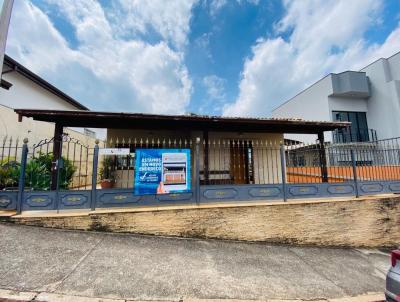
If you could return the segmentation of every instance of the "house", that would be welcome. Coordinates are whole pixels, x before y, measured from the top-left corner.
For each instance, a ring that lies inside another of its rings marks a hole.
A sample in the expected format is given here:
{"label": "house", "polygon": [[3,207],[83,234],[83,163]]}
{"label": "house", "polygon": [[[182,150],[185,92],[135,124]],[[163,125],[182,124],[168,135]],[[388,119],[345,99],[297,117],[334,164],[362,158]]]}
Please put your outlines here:
{"label": "house", "polygon": [[[55,123],[49,122],[35,121],[31,119],[23,119],[19,122],[16,121],[18,117],[13,109],[23,107],[25,108],[55,110],[81,110],[88,111],[89,109],[43,79],[10,57],[5,54],[3,65],[3,69],[0,87],[0,167],[18,159],[20,155],[17,151],[22,144],[22,140],[27,138],[29,142],[31,157],[35,149],[37,154],[44,152],[40,145],[52,141],[55,129]],[[79,165],[80,169],[75,174],[71,186],[78,187],[85,185],[92,178],[91,171],[86,167],[91,163],[86,163],[82,160],[82,156],[76,152],[69,151],[68,149],[87,148],[88,145],[93,145],[95,141],[95,134],[90,129],[73,129],[65,127],[64,131],[65,137],[63,138],[70,141],[69,145],[65,144],[65,156],[73,163],[83,162]]]}
{"label": "house", "polygon": [[[351,121],[351,127],[347,129],[339,129],[333,132],[325,134],[325,140],[340,143],[374,141],[378,139],[386,139],[400,136],[400,79],[400,51],[389,58],[382,58],[357,71],[345,71],[341,73],[333,73],[329,74],[273,110],[273,117],[295,117],[313,120],[344,121]],[[288,138],[309,142],[315,141],[316,136],[288,135]]]}
{"label": "house", "polygon": [[[31,118],[36,121],[56,123],[54,138],[59,141],[65,127],[86,127],[107,129],[107,140],[106,147],[122,148],[129,149],[129,154],[119,157],[114,165],[117,181],[117,187],[129,188],[133,186],[135,176],[133,163],[138,149],[169,149],[173,148],[188,149],[191,155],[190,170],[198,169],[201,176],[200,183],[204,185],[282,184],[281,161],[281,150],[280,146],[283,142],[283,135],[287,133],[316,134],[323,144],[324,132],[349,127],[349,122],[326,122],[308,121],[299,119],[243,118],[233,118],[213,116],[193,115],[166,115],[108,112],[80,111],[16,109],[19,119]],[[59,144],[55,144],[53,154],[58,155],[62,152]],[[180,168],[174,171],[181,175]]]}
{"label": "house", "polygon": [[[5,55],[4,59],[0,93],[0,138],[9,137],[18,138],[22,139],[26,137],[31,143],[36,143],[45,138],[51,138],[54,132],[54,124],[45,122],[35,121],[25,119],[20,123],[15,122],[17,116],[14,111],[15,108],[22,108],[62,110],[88,110],[88,108],[78,102],[31,71],[10,57]],[[86,142],[94,139],[89,136],[71,129],[64,130],[77,139]]]}

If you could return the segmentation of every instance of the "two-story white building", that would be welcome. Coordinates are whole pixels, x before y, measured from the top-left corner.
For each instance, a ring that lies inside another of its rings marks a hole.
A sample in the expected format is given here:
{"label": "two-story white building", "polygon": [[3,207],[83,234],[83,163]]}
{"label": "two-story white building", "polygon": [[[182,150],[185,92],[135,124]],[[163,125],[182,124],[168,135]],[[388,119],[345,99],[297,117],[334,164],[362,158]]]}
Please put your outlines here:
{"label": "two-story white building", "polygon": [[[13,59],[6,55],[4,58],[3,69],[0,88],[0,138],[9,137],[18,138],[22,139],[26,137],[30,142],[35,143],[45,138],[51,138],[54,133],[54,124],[45,122],[35,121],[25,118],[19,124],[17,115],[13,109],[24,108],[55,110],[89,110],[89,109],[46,81]],[[69,129],[64,130],[75,138],[82,140],[94,139],[88,135]]]}
{"label": "two-story white building", "polygon": [[[330,133],[325,134],[325,141],[342,142],[357,142],[400,137],[400,51],[389,58],[382,58],[357,71],[346,71],[338,74],[333,73],[329,74],[273,110],[273,117],[300,118],[310,120],[348,121],[352,123],[350,129],[343,129]],[[287,135],[288,138],[309,142],[315,142],[316,137],[307,135]]]}

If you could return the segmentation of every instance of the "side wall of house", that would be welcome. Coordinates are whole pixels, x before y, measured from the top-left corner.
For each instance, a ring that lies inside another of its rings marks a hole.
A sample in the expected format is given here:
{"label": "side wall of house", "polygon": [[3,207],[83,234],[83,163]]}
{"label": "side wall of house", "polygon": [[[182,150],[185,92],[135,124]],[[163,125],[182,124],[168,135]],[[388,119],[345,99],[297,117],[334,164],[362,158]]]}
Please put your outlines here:
{"label": "side wall of house", "polygon": [[367,119],[369,128],[377,130],[377,135],[379,139],[382,139],[400,136],[400,121],[398,117],[400,116],[400,72],[398,71],[400,68],[400,53],[399,53],[388,59],[381,59],[366,67],[361,71],[365,71],[370,80],[371,97],[367,100],[368,108]]}
{"label": "side wall of house", "polygon": [[[309,120],[330,121],[331,117],[328,100],[328,95],[331,94],[332,88],[331,74],[327,76],[298,94],[288,101],[272,111],[273,117],[284,118],[299,118]],[[314,143],[317,139],[317,135],[297,134],[285,134],[285,138],[298,140],[310,143]],[[325,133],[325,140],[331,140],[331,133]]]}
{"label": "side wall of house", "polygon": [[13,85],[9,90],[4,89],[0,89],[0,104],[15,109],[44,109],[67,110],[76,110],[79,109],[49,91],[16,72],[11,72],[3,75],[3,79],[9,82]]}
{"label": "side wall of house", "polygon": [[[54,133],[54,123],[36,121],[31,118],[23,118],[22,122],[18,122],[18,117],[12,108],[0,105],[0,138],[9,137],[22,139],[27,138],[31,144],[38,143],[40,140],[53,138]],[[64,128],[64,133],[68,134],[73,138],[78,140],[84,144],[93,147],[95,143],[95,139],[85,135],[82,133],[69,128]]]}
{"label": "side wall of house", "polygon": [[[0,105],[0,147],[9,145],[14,147],[18,138],[20,147],[24,138],[28,138],[29,153],[33,151],[33,146],[43,140],[52,138],[54,134],[54,123],[35,121],[30,118],[23,118],[22,122],[18,122],[18,118],[13,109]],[[76,141],[80,141],[78,144],[72,143],[63,143],[63,148],[62,152],[63,156],[69,159],[77,168],[73,178],[72,187],[78,187],[90,183],[92,176],[93,152],[80,145],[93,148],[95,144],[95,139],[68,128],[64,128],[64,132]],[[19,162],[21,154],[16,154],[17,159]],[[49,153],[52,151],[52,145],[50,145]],[[4,156],[2,152],[0,149],[0,156]],[[10,138],[13,141],[10,144]],[[13,149],[12,154],[16,150]]]}

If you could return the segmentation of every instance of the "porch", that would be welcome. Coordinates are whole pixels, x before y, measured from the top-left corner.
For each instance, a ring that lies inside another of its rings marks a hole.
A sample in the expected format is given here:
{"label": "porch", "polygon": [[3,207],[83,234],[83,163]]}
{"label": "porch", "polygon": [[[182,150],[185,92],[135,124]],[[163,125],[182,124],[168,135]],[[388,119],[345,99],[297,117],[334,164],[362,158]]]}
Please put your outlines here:
{"label": "porch", "polygon": [[[16,152],[15,162],[21,166],[19,179],[11,185],[4,187],[0,194],[3,209],[15,209],[19,212],[29,210],[46,210],[89,209],[190,204],[272,201],[285,201],[289,199],[352,196],[400,192],[400,184],[397,169],[399,162],[386,160],[390,155],[393,160],[399,150],[393,146],[388,150],[377,146],[373,151],[383,159],[376,168],[367,168],[356,160],[366,154],[366,148],[356,150],[350,146],[334,147],[324,142],[324,132],[349,126],[347,122],[321,122],[285,119],[254,119],[199,116],[168,116],[120,113],[31,110],[16,110],[20,117],[56,123],[54,138],[31,145],[27,142],[16,146],[3,144],[3,152]],[[134,194],[137,150],[188,150],[190,159],[187,166],[189,186],[185,191],[162,194]],[[107,139],[92,146],[86,146],[62,134],[65,126],[74,127],[95,127],[108,129]],[[306,146],[296,142],[284,141],[283,133],[313,133],[318,135],[319,141],[315,144]],[[106,172],[113,173],[115,181],[114,188],[100,189],[99,183]],[[32,164],[45,159],[51,167],[39,175],[32,172]],[[128,151],[123,155],[105,155],[100,151],[105,148],[121,148]],[[368,169],[372,177],[365,178]],[[332,164],[336,160],[341,165]]]}

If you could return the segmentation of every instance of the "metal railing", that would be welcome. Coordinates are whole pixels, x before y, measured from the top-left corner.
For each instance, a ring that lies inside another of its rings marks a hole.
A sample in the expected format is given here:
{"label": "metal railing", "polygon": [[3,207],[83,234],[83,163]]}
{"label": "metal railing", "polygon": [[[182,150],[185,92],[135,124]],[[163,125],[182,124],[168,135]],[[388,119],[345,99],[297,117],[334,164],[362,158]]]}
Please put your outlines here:
{"label": "metal railing", "polygon": [[[189,200],[199,202],[205,198],[216,200],[222,196],[226,198],[296,198],[297,192],[301,196],[309,196],[299,189],[299,185],[343,184],[352,186],[352,192],[358,196],[359,183],[390,182],[392,191],[400,190],[400,165],[400,138],[379,141],[335,144],[330,143],[320,144],[286,143],[256,138],[219,138],[199,139],[188,137],[176,137],[162,138],[150,137],[119,139],[98,142],[94,145],[86,145],[75,139],[64,135],[60,143],[62,151],[60,158],[53,158],[54,139],[47,139],[34,143],[8,137],[0,139],[0,192],[15,192],[21,209],[25,203],[32,203],[26,208],[45,208],[36,205],[27,199],[47,191],[51,194],[56,193],[52,199],[64,201],[64,207],[73,203],[62,199],[72,194],[71,200],[89,200],[93,209],[100,198],[103,207],[107,205],[107,195],[110,190],[117,192],[126,192],[124,196],[117,195],[119,199],[131,198],[134,189],[137,149],[190,149],[191,193]],[[130,150],[123,155],[107,155],[100,152],[104,148],[121,148]],[[211,190],[219,190],[218,188],[230,189],[220,196]],[[57,210],[61,203],[52,201],[52,207]],[[56,190],[51,190],[53,179],[57,179]],[[177,193],[174,198],[182,198]],[[324,187],[325,194],[330,191]]]}
{"label": "metal railing", "polygon": [[275,184],[281,182],[280,155],[280,143],[277,141],[272,141],[260,139],[220,139],[216,139],[202,140],[202,151],[200,155],[200,182],[205,185],[234,184]]}
{"label": "metal railing", "polygon": [[[354,144],[326,144],[323,146],[324,154],[321,158],[321,152],[322,146],[318,144],[309,144],[291,145],[286,147],[287,157],[287,168],[288,182],[295,183],[345,182],[354,180],[354,176],[353,165],[358,176],[358,180],[365,181],[400,180],[400,148],[397,139],[391,139],[391,140],[360,143]],[[326,173],[324,181],[323,172],[324,168]]]}

